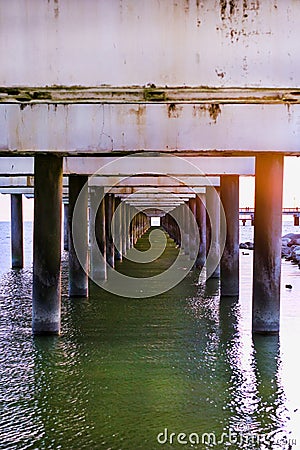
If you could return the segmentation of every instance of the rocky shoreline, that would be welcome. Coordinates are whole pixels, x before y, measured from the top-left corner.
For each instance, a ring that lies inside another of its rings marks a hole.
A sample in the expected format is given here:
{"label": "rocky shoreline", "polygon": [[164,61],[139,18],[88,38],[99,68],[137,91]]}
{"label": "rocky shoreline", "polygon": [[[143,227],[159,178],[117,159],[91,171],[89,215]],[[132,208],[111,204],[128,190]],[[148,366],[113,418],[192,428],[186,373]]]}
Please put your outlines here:
{"label": "rocky shoreline", "polygon": [[[295,263],[300,267],[300,234],[292,233],[288,233],[282,237],[282,247],[281,256],[287,260]],[[240,249],[253,250],[254,246],[253,242],[248,241],[246,242],[240,243],[239,247]]]}

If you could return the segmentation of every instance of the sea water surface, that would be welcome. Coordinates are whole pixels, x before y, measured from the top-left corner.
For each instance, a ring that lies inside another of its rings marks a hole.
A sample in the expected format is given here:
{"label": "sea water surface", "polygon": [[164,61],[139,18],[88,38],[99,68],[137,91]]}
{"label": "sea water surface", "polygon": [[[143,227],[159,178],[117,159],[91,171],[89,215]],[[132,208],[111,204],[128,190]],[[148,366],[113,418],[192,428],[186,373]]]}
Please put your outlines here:
{"label": "sea water surface", "polygon": [[[25,223],[25,268],[21,270],[10,270],[10,232],[8,222],[0,224],[0,449],[137,450],[178,449],[279,449],[300,448],[300,400],[298,355],[300,339],[300,272],[298,267],[286,261],[282,261],[281,336],[251,336],[252,253],[240,256],[240,299],[220,299],[218,280],[198,284],[198,272],[192,271],[178,286],[167,292],[149,299],[136,299],[114,296],[94,285],[90,286],[90,299],[69,299],[67,293],[67,253],[63,252],[62,295],[62,334],[58,337],[33,337],[31,333],[32,229],[31,223]],[[253,229],[249,226],[241,227],[241,241],[251,240]],[[299,232],[299,228],[288,224],[282,232]],[[174,249],[174,243],[169,239],[168,246]],[[294,287],[290,290],[285,288],[286,283]]]}

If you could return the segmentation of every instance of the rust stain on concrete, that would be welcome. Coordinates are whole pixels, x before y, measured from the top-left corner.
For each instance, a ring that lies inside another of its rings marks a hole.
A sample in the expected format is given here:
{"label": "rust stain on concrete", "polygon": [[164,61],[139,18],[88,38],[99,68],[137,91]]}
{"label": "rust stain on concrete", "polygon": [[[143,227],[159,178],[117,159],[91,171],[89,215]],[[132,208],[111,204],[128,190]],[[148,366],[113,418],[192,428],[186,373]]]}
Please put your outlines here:
{"label": "rust stain on concrete", "polygon": [[181,114],[183,107],[181,106],[176,105],[175,103],[172,103],[167,106],[168,112],[168,117],[171,118],[179,118]]}
{"label": "rust stain on concrete", "polygon": [[146,106],[144,105],[139,105],[135,108],[130,108],[129,113],[136,116],[136,122],[138,126],[145,125],[146,119]]}

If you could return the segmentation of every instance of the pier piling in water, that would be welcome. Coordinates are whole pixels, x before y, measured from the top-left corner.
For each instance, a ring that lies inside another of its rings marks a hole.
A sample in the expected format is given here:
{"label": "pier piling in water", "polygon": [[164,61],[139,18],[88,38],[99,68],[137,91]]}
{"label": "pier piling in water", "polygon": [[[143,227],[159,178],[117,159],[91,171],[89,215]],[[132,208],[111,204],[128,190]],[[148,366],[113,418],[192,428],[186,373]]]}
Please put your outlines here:
{"label": "pier piling in water", "polygon": [[[70,175],[69,178],[69,297],[88,297],[88,189],[87,185],[88,177],[84,175]],[[77,214],[75,219],[73,220],[75,206],[79,195],[80,193],[80,201],[76,207]],[[76,250],[80,252],[83,257],[81,262],[79,261]],[[75,249],[74,242],[74,233],[78,238],[76,241],[77,249]]]}
{"label": "pier piling in water", "polygon": [[34,215],[33,252],[33,292],[32,315],[32,323],[33,333],[37,335],[52,334],[59,334],[61,315],[60,309],[61,301],[61,289],[60,285],[61,277],[61,216],[62,202],[63,158],[52,155],[36,155],[34,162],[35,184]]}
{"label": "pier piling in water", "polygon": [[254,254],[253,289],[253,300],[252,329],[254,333],[269,334],[275,334],[279,332],[280,312],[280,288],[281,266],[281,246],[282,212],[283,172],[283,155],[258,155],[256,159],[255,198]]}
{"label": "pier piling in water", "polygon": [[69,213],[69,207],[68,203],[64,203],[64,250],[67,251],[69,250],[69,221],[68,217]]}
{"label": "pier piling in water", "polygon": [[211,186],[207,186],[206,191],[206,207],[207,211],[206,222],[206,230],[207,248],[207,252],[210,252],[211,256],[206,263],[207,273],[210,273],[211,269],[211,266],[214,266],[215,268],[209,278],[220,278],[220,263],[219,265],[220,257],[220,204],[219,195],[216,189]]}
{"label": "pier piling in water", "polygon": [[115,263],[114,247],[114,243],[113,241],[114,237],[114,233],[112,229],[112,221],[114,213],[115,207],[115,201],[114,194],[109,193],[105,195],[105,222],[106,244],[106,259],[108,264],[113,268]]}
{"label": "pier piling in water", "polygon": [[206,219],[205,198],[205,194],[198,194],[196,197],[196,219],[198,227],[199,233],[199,248],[196,262],[196,266],[201,269],[204,265],[206,260]]}
{"label": "pier piling in water", "polygon": [[11,194],[11,248],[12,268],[23,268],[23,221],[22,198],[22,194]]}
{"label": "pier piling in water", "polygon": [[[93,279],[101,281],[107,279],[106,260],[106,247],[105,224],[105,212],[104,191],[104,187],[94,187],[90,192],[90,230],[91,262],[91,274]],[[103,258],[101,258],[98,252],[101,253]]]}
{"label": "pier piling in water", "polygon": [[224,250],[221,259],[221,296],[239,296],[239,176],[235,175],[225,175],[221,177],[220,191],[220,195],[226,219],[226,238]]}

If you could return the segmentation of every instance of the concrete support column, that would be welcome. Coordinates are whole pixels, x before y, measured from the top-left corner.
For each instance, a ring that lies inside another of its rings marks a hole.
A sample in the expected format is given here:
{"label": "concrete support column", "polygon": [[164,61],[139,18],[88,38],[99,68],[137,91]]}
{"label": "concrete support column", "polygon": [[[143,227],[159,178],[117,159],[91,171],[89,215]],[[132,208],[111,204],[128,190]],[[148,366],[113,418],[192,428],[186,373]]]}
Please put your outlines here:
{"label": "concrete support column", "polygon": [[182,208],[183,218],[183,225],[184,229],[183,230],[183,249],[185,254],[188,255],[189,253],[189,217],[186,210],[185,209],[187,205],[186,206],[186,202]]}
{"label": "concrete support column", "polygon": [[[90,190],[90,231],[91,259],[91,273],[94,280],[104,280],[107,278],[106,263],[106,248],[105,225],[105,212],[104,191],[104,187],[96,187]],[[99,250],[103,257],[103,260],[99,257]],[[102,198],[101,202],[99,204],[99,198]]]}
{"label": "concrete support column", "polygon": [[239,175],[226,175],[221,177],[220,186],[220,197],[224,210],[227,230],[224,250],[221,259],[221,296],[239,296]]}
{"label": "concrete support column", "polygon": [[196,199],[196,217],[199,233],[199,249],[196,262],[196,267],[201,268],[205,265],[206,257],[206,217],[205,198],[205,194],[197,194]]}
{"label": "concrete support column", "polygon": [[60,334],[61,310],[61,231],[62,195],[63,173],[63,158],[52,155],[36,155],[34,161],[34,178],[35,182],[34,191],[34,222],[33,245],[33,292],[32,315],[32,325],[33,333],[37,335],[50,334]]}
{"label": "concrete support column", "polygon": [[254,333],[269,334],[277,334],[279,331],[280,313],[280,289],[281,267],[281,243],[282,221],[282,201],[283,179],[283,155],[261,155],[256,157],[255,180],[255,214],[254,237],[254,260],[253,283],[253,304],[252,329]]}
{"label": "concrete support column", "polygon": [[107,262],[113,269],[114,267],[115,258],[114,251],[113,233],[112,226],[112,220],[114,213],[115,205],[115,201],[114,194],[107,193],[105,197],[105,214],[106,212],[105,221],[106,243],[106,256]]}
{"label": "concrete support column", "polygon": [[[87,185],[88,177],[83,175],[70,175],[69,178],[69,297],[88,297],[88,189]],[[80,240],[77,240],[77,245],[81,247],[79,250],[81,255],[85,255],[84,260],[84,268],[79,261],[75,250],[73,238],[75,232],[76,236],[80,236]],[[73,218],[75,205],[82,188],[83,190],[80,196],[80,204],[76,207],[77,211],[76,220]]]}
{"label": "concrete support column", "polygon": [[131,231],[130,220],[130,216],[131,206],[127,204],[126,205],[126,231],[125,229],[126,235],[126,253],[131,247]]}
{"label": "concrete support column", "polygon": [[121,206],[120,204],[121,209],[122,225],[121,224],[122,234],[122,247],[123,255],[126,255],[127,249],[128,251],[127,244],[127,206],[125,202],[121,202]]}
{"label": "concrete support column", "polygon": [[123,255],[122,257],[123,250],[122,246],[123,242],[122,237],[122,207],[121,203],[122,203],[119,197],[115,197],[115,213],[114,226],[115,234],[114,232],[115,238],[114,236],[115,242],[115,260],[122,261]]}
{"label": "concrete support column", "polygon": [[[206,262],[206,267],[208,274],[212,269],[212,267],[216,267],[212,274],[211,274],[209,278],[220,278],[220,264],[219,266],[220,258],[220,204],[219,195],[216,189],[209,185],[206,189],[206,208],[207,212],[206,219],[206,233],[207,255],[210,251],[210,258]],[[212,235],[213,233],[215,238],[212,242]],[[212,225],[215,228],[212,231]]]}
{"label": "concrete support column", "polygon": [[196,198],[190,198],[189,201],[189,207],[192,213],[194,218],[194,223],[191,222],[193,222],[193,218],[191,217],[190,216],[189,231],[189,255],[191,260],[196,260],[196,259],[198,252],[198,248],[196,248],[196,243],[195,245],[196,239],[196,233],[198,230],[197,231],[195,226],[196,218]]}
{"label": "concrete support column", "polygon": [[69,205],[68,203],[64,203],[64,250],[67,251],[69,250],[69,222],[68,218],[69,214]]}
{"label": "concrete support column", "polygon": [[23,222],[22,199],[22,194],[11,194],[11,250],[12,264],[12,268],[23,268]]}

